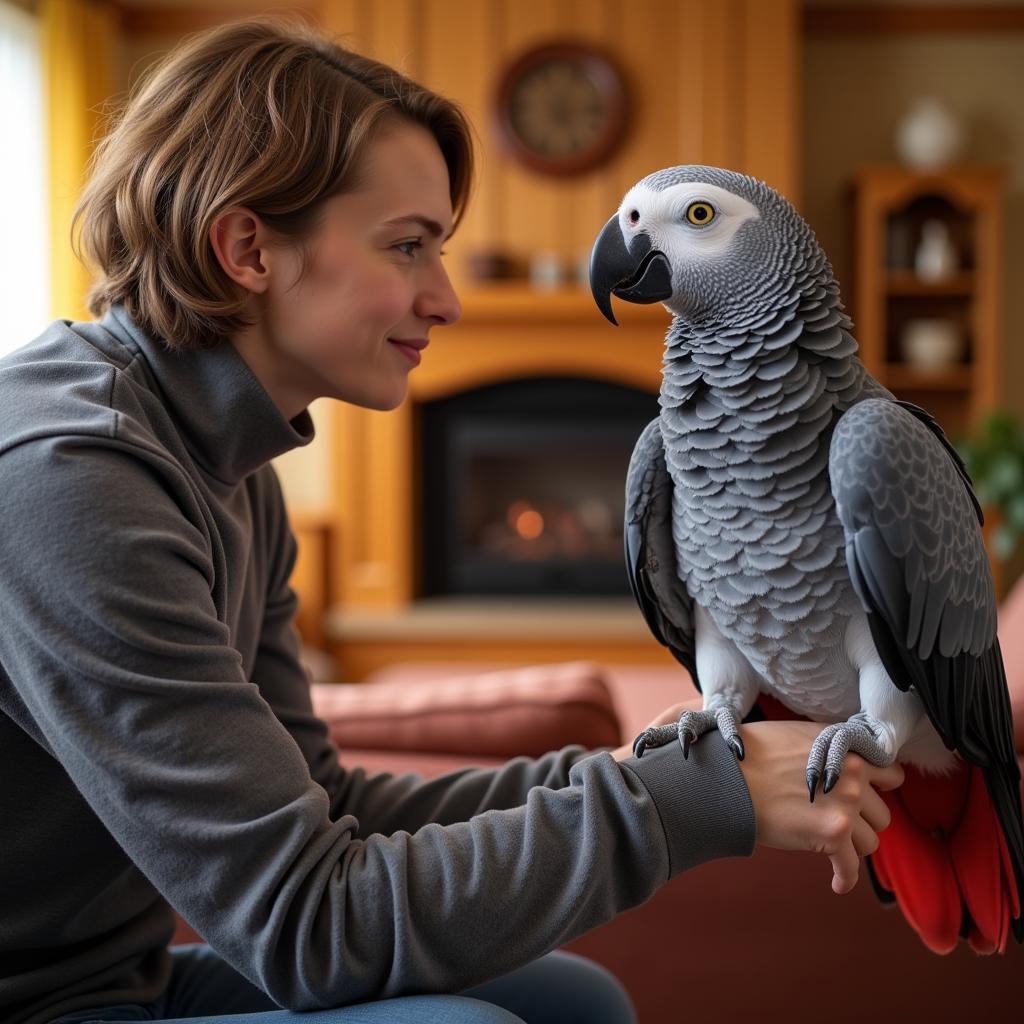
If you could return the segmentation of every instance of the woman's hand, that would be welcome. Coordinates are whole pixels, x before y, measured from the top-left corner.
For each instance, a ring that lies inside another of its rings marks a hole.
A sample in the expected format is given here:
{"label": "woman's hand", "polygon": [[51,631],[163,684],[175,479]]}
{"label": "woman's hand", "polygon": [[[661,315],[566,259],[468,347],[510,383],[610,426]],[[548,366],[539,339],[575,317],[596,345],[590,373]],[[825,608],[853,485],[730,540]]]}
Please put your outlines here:
{"label": "woman's hand", "polygon": [[[898,764],[887,768],[876,768],[854,753],[847,755],[840,780],[828,795],[819,791],[813,803],[809,800],[806,781],[806,766],[811,744],[823,727],[820,723],[793,720],[751,723],[741,727],[746,756],[740,764],[755,810],[758,842],[771,848],[820,852],[828,856],[833,868],[832,888],[838,895],[851,891],[858,880],[860,859],[878,849],[878,834],[890,824],[890,813],[878,790],[892,790],[903,783],[904,771]],[[674,723],[684,709],[700,709],[700,698],[668,707],[650,725]],[[632,746],[623,746],[612,752],[617,761],[632,755]]]}
{"label": "woman's hand", "polygon": [[877,768],[855,754],[847,755],[839,781],[829,794],[818,793],[813,804],[809,800],[806,781],[806,765],[811,745],[823,725],[804,721],[756,722],[742,727],[746,756],[740,764],[755,808],[758,843],[779,849],[810,850],[828,855],[833,867],[832,889],[840,895],[852,890],[858,879],[860,857],[873,853],[878,847],[878,833],[890,824],[890,813],[878,790],[892,790],[903,783],[904,771],[897,763],[887,768]]}

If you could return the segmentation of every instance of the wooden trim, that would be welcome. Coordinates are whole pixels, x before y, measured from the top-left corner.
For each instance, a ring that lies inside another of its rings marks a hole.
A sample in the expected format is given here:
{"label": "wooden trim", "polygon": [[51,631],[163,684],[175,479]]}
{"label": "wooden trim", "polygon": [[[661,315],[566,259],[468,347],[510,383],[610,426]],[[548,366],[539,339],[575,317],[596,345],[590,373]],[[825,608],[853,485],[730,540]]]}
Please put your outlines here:
{"label": "wooden trim", "polygon": [[873,34],[877,35],[955,33],[960,34],[1014,32],[1024,31],[1024,6],[981,6],[965,5],[954,7],[891,7],[885,8],[864,4],[851,4],[846,6],[822,8],[812,7],[804,9],[803,24],[805,34]]}
{"label": "wooden trim", "polygon": [[487,665],[494,668],[582,661],[608,665],[649,665],[655,667],[676,667],[685,682],[685,673],[668,651],[652,637],[633,643],[602,642],[586,637],[582,640],[567,635],[544,643],[526,639],[519,641],[488,641],[469,636],[435,642],[400,642],[350,639],[340,642],[328,638],[328,649],[337,667],[337,677],[348,682],[361,682],[373,673],[400,663],[451,663],[455,661]]}

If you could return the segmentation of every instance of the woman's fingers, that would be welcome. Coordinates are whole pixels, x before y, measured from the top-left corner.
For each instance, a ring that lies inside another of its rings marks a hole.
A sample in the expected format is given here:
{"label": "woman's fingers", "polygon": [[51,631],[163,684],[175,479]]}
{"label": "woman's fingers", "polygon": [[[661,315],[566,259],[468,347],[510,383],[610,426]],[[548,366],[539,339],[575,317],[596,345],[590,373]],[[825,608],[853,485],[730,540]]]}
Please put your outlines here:
{"label": "woman's fingers", "polygon": [[852,831],[852,841],[855,852],[860,857],[868,856],[876,851],[879,845],[879,839],[877,831],[863,818],[859,818],[854,824]]}
{"label": "woman's fingers", "polygon": [[893,790],[902,785],[905,779],[905,773],[903,767],[898,763],[885,767],[878,767],[868,764],[867,766],[868,782],[878,790]]}
{"label": "woman's fingers", "polygon": [[879,845],[878,833],[884,830],[891,822],[891,813],[877,789],[894,789],[903,782],[904,770],[898,765],[882,768],[871,765],[854,754],[847,759],[840,785],[830,794],[845,812],[838,819],[843,825],[832,838],[838,848],[829,852],[833,868],[833,890],[840,895],[851,891],[858,879],[860,859],[875,852]]}
{"label": "woman's fingers", "polygon": [[858,882],[861,859],[875,852],[879,845],[878,835],[863,817],[857,816],[852,818],[852,825],[848,825],[830,845],[828,852],[833,871],[832,890],[841,895],[850,892]]}
{"label": "woman's fingers", "polygon": [[860,860],[852,842],[847,839],[839,844],[838,848],[829,855],[833,870],[832,890],[838,894],[845,894],[854,888],[858,879]]}
{"label": "woman's fingers", "polygon": [[873,787],[869,785],[862,801],[861,815],[865,822],[876,832],[882,831],[888,827],[891,822],[891,813],[885,801]]}

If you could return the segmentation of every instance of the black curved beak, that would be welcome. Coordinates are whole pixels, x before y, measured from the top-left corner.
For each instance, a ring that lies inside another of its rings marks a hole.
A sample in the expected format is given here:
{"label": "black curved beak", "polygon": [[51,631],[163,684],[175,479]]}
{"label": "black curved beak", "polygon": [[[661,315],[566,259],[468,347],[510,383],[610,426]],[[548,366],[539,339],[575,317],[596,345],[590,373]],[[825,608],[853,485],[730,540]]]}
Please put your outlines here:
{"label": "black curved beak", "polygon": [[610,298],[612,294],[623,300],[641,304],[648,304],[666,300],[672,296],[672,276],[670,263],[662,252],[652,248],[649,237],[643,232],[638,232],[626,247],[616,214],[608,221],[595,242],[591,255],[589,276],[592,293],[598,308],[613,325],[617,325]]}

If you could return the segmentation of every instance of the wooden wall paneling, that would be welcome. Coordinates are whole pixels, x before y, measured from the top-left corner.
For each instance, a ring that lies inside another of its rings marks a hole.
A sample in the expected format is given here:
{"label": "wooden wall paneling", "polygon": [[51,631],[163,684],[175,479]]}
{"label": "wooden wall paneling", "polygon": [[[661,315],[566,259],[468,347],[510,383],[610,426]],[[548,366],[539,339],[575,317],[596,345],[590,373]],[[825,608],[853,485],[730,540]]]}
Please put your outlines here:
{"label": "wooden wall paneling", "polygon": [[368,512],[372,518],[371,541],[373,554],[391,557],[390,569],[372,595],[374,602],[390,606],[406,604],[415,597],[415,528],[417,507],[415,501],[413,463],[416,452],[412,404],[407,401],[395,412],[369,412],[370,430],[369,490],[370,495]]}
{"label": "wooden wall paneling", "polygon": [[801,12],[797,0],[747,0],[744,13],[743,112],[742,169],[764,180],[782,193],[795,205],[799,205],[799,112],[801,108],[799,70],[801,66],[800,43]]}
{"label": "wooden wall paneling", "polygon": [[369,33],[369,6],[359,0],[320,0],[319,20],[323,28],[330,34],[336,37],[340,44],[361,53],[368,53],[370,44]]}
{"label": "wooden wall paneling", "polygon": [[688,33],[686,26],[695,3],[680,4],[671,0],[638,0],[628,12],[622,5],[616,5],[617,20],[614,37],[619,57],[628,79],[632,117],[630,132],[624,148],[615,160],[611,201],[605,219],[614,211],[629,188],[643,177],[662,168],[696,160],[698,151],[691,141],[683,142],[689,130],[682,124],[684,108],[700,112],[699,70],[702,59],[698,54],[691,62],[689,54],[674,52],[666,55],[655,41],[674,41],[673,50]]}
{"label": "wooden wall paneling", "polygon": [[[553,252],[567,259],[575,246],[566,236],[564,201],[549,179],[507,160],[499,181],[503,197],[500,239],[515,258],[526,261],[539,252]],[[565,14],[557,0],[494,0],[501,13],[499,50],[493,63],[493,76],[525,50],[554,38],[572,34],[572,26],[565,21]]]}
{"label": "wooden wall paneling", "polygon": [[413,495],[412,490],[413,424],[412,409],[408,402],[399,409],[388,413],[370,412],[343,403],[337,410],[338,462],[335,528],[338,540],[332,553],[334,590],[344,604],[356,606],[391,606],[405,604],[413,598]]}
{"label": "wooden wall paneling", "polygon": [[420,80],[423,60],[423,0],[373,0],[373,3],[365,3],[360,13],[368,18],[369,55],[388,64],[413,79]]}
{"label": "wooden wall paneling", "polygon": [[364,465],[366,457],[364,438],[365,418],[363,411],[345,403],[339,403],[334,416],[336,446],[334,481],[335,489],[332,507],[335,542],[331,554],[331,571],[332,589],[336,600],[347,606],[355,604],[360,596],[360,589],[355,583],[352,566],[370,561],[365,540],[365,529],[361,521],[364,505],[359,499],[364,490]]}
{"label": "wooden wall paneling", "polygon": [[304,643],[322,650],[326,650],[325,613],[333,602],[330,567],[333,524],[329,517],[309,514],[290,510],[291,527],[297,543],[297,557],[290,584],[299,598],[296,625]]}
{"label": "wooden wall paneling", "polygon": [[745,0],[701,0],[702,35],[692,40],[694,47],[702,47],[703,94],[702,143],[702,163],[740,170],[742,159],[743,123],[746,116],[744,91],[741,86],[746,56],[746,38],[744,30]]}
{"label": "wooden wall paneling", "polygon": [[[585,278],[580,277],[581,265],[588,265],[590,249],[600,230],[617,207],[621,195],[617,190],[613,173],[614,162],[624,150],[620,149],[608,162],[584,174],[554,181],[564,219],[564,234],[568,244],[567,269],[571,277],[585,284]],[[638,104],[632,90],[631,69],[614,46],[624,6],[612,0],[561,0],[562,17],[571,30],[566,34],[593,45],[607,53],[617,64],[625,78],[629,95],[627,101],[634,111]],[[624,147],[630,146],[631,132],[622,143]]]}
{"label": "wooden wall paneling", "polygon": [[[668,136],[674,148],[666,165],[699,163],[706,162],[704,143],[706,113],[705,108],[707,47],[701,44],[705,34],[705,3],[701,0],[690,0],[684,7],[669,2],[660,4],[665,10],[664,16],[676,19],[669,22],[671,34],[680,50],[685,49],[685,58],[675,61],[671,76],[662,83],[662,91],[668,94],[664,102],[674,100],[671,111],[673,130]],[[667,117],[670,112],[667,108],[663,117]]]}
{"label": "wooden wall paneling", "polygon": [[422,55],[422,80],[431,88],[456,101],[467,115],[473,128],[476,163],[474,185],[467,211],[456,233],[446,247],[448,253],[446,264],[449,274],[460,289],[467,277],[466,263],[472,254],[492,247],[498,234],[501,201],[496,171],[501,157],[496,154],[488,123],[495,65],[493,44],[499,13],[493,3],[466,4],[460,0],[430,0],[423,22]]}

